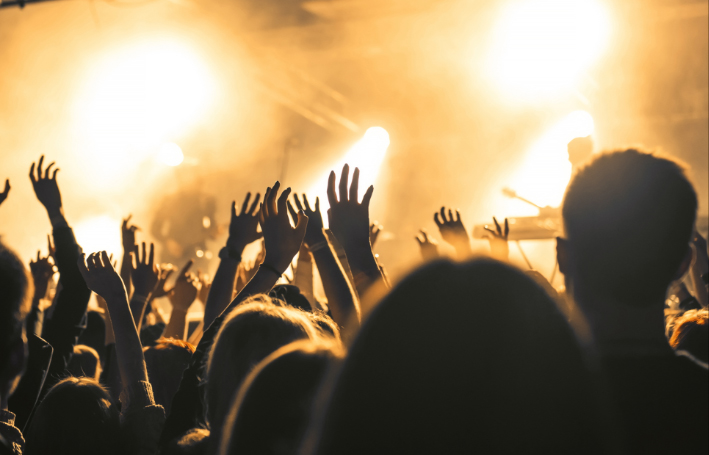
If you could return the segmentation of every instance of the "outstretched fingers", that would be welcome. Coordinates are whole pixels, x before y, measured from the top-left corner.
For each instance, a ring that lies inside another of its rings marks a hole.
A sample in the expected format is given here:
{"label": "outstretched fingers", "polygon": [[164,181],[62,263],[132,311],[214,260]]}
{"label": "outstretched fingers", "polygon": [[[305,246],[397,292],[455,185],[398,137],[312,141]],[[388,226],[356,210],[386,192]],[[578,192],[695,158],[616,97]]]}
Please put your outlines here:
{"label": "outstretched fingers", "polygon": [[328,200],[330,207],[334,207],[338,202],[337,196],[335,190],[336,175],[334,171],[331,171],[328,178],[327,193]]}
{"label": "outstretched fingers", "polygon": [[356,203],[358,199],[358,190],[359,178],[360,170],[356,167],[353,173],[352,180],[349,191],[349,200]]}
{"label": "outstretched fingers", "polygon": [[340,202],[348,202],[348,191],[349,169],[349,165],[346,163],[343,167],[340,180],[339,187],[339,192]]}
{"label": "outstretched fingers", "polygon": [[187,277],[189,274],[189,270],[193,264],[194,262],[191,258],[180,271],[180,273],[179,271],[180,277]]}
{"label": "outstretched fingers", "polygon": [[241,208],[239,216],[240,215],[244,215],[247,211],[248,206],[251,198],[251,193],[249,192],[247,192],[246,196],[243,202]]}
{"label": "outstretched fingers", "polygon": [[373,185],[370,185],[370,186],[365,193],[362,199],[361,205],[362,205],[368,208],[373,194],[374,189]]}
{"label": "outstretched fingers", "polygon": [[278,215],[287,217],[287,206],[288,198],[291,192],[291,188],[286,188],[282,193],[278,199],[277,207],[278,209]]}
{"label": "outstretched fingers", "polygon": [[45,171],[44,177],[45,179],[49,179],[49,174],[51,169],[55,164],[55,162],[51,162],[47,167]]}
{"label": "outstretched fingers", "polygon": [[259,206],[260,199],[261,197],[260,193],[256,193],[254,200],[249,209],[247,213],[250,216],[254,216],[255,211],[256,211]]}

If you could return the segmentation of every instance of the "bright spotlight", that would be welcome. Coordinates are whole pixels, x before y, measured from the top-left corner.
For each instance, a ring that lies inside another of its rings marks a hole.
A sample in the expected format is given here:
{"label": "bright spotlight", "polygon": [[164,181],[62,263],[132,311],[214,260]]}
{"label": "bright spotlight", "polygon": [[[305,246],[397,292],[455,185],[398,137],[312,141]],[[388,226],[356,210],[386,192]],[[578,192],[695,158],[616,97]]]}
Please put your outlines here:
{"label": "bright spotlight", "polygon": [[573,87],[579,75],[597,59],[607,45],[610,29],[610,24],[607,12],[599,0],[521,0],[510,3],[504,11],[495,30],[489,56],[490,77],[499,84],[501,89],[513,97],[534,97],[549,94]]}
{"label": "bright spotlight", "polygon": [[110,216],[99,216],[85,219],[74,226],[74,230],[78,243],[82,246],[84,253],[88,254],[100,251],[105,250],[110,254],[114,254],[114,260],[118,260],[118,255],[122,249],[120,233],[120,220],[111,218]]}
{"label": "bright spotlight", "polygon": [[572,167],[568,157],[567,145],[572,139],[591,135],[594,130],[594,121],[590,114],[584,111],[574,111],[562,119],[534,144],[528,153],[525,161],[510,185],[521,196],[539,205],[556,207],[560,205],[566,187],[571,176]]}
{"label": "bright spotlight", "polygon": [[177,166],[183,162],[184,158],[183,153],[181,149],[177,144],[173,143],[165,143],[160,146],[158,153],[158,160],[165,164],[169,166]]}
{"label": "bright spotlight", "polygon": [[158,41],[131,45],[105,55],[93,69],[89,75],[76,105],[77,127],[82,137],[88,137],[89,147],[102,154],[117,154],[121,156],[136,151],[142,152],[157,145],[167,137],[181,132],[202,117],[212,100],[215,89],[214,81],[204,63],[193,50],[177,42],[167,41]]}
{"label": "bright spotlight", "polygon": [[328,169],[307,194],[319,196],[321,200],[327,207],[327,201],[326,192],[328,177],[331,170],[334,170],[338,176],[338,182],[341,170],[344,164],[349,164],[351,173],[358,167],[360,171],[359,188],[361,197],[369,186],[374,184],[389,145],[390,145],[390,140],[388,132],[383,127],[370,127],[359,141],[355,143],[352,147],[338,163]]}

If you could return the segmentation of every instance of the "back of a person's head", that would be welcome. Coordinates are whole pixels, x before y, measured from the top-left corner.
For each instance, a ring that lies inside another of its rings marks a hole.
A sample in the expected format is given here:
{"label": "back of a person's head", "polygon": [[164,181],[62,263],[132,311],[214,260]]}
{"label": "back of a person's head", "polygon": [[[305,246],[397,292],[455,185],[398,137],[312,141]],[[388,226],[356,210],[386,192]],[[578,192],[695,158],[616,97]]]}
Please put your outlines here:
{"label": "back of a person's head", "polygon": [[567,188],[562,210],[566,238],[569,246],[570,269],[575,293],[609,298],[629,304],[641,305],[662,300],[669,284],[675,277],[689,248],[688,243],[693,230],[697,207],[696,194],[681,165],[672,159],[632,149],[600,154],[589,164],[578,171]]}
{"label": "back of a person's head", "polygon": [[605,433],[600,429],[592,373],[585,363],[580,346],[572,330],[551,298],[532,280],[521,272],[503,264],[487,260],[477,260],[468,263],[434,262],[412,273],[391,291],[373,310],[362,326],[333,382],[323,387],[322,408],[316,413],[302,449],[305,454],[480,453],[601,453]]}
{"label": "back of a person's head", "polygon": [[281,348],[264,359],[249,375],[242,385],[233,402],[230,413],[225,422],[219,453],[223,455],[231,454],[296,455],[309,421],[314,398],[325,373],[333,360],[341,358],[343,354],[340,343],[332,342],[297,341]]}
{"label": "back of a person's head", "polygon": [[86,377],[98,381],[101,373],[101,368],[99,356],[95,349],[84,345],[79,344],[74,346],[73,355],[67,367],[67,371],[73,376],[78,377]]}
{"label": "back of a person's head", "polygon": [[195,350],[194,346],[186,341],[164,337],[157,340],[156,345],[144,348],[144,355],[149,378],[153,388],[156,403],[163,406],[167,415],[170,411],[172,399],[179,388],[183,372],[187,367]]}
{"label": "back of a person's head", "polygon": [[23,349],[23,337],[24,321],[31,304],[33,285],[31,277],[27,269],[16,253],[0,242],[0,388],[10,385],[10,390],[0,390],[0,394],[6,394],[12,391],[13,385],[8,383],[16,383],[16,378],[22,371],[24,365],[11,365],[13,356],[11,355],[14,350]]}
{"label": "back of a person's head", "polygon": [[701,310],[690,310],[686,312],[675,321],[674,330],[669,344],[677,351],[686,351],[697,359],[705,363],[709,363],[709,312],[706,308]]}
{"label": "back of a person's head", "polygon": [[24,455],[68,455],[123,454],[120,430],[119,412],[111,402],[107,391],[95,381],[87,378],[78,378],[70,377],[61,381],[51,388],[36,409],[25,436],[26,442]]}
{"label": "back of a person's head", "polygon": [[207,408],[206,417],[213,436],[220,431],[222,423],[230,408],[232,399],[241,384],[253,367],[270,354],[286,344],[302,339],[316,339],[320,337],[309,317],[303,312],[274,300],[264,295],[259,295],[241,304],[232,310],[223,321],[208,357],[206,368],[206,376],[205,395]]}

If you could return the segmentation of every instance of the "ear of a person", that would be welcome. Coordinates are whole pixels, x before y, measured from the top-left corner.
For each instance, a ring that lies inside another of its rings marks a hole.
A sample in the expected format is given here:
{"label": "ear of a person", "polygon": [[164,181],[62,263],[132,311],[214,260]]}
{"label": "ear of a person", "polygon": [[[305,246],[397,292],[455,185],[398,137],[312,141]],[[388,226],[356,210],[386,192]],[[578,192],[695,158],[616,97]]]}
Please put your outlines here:
{"label": "ear of a person", "polygon": [[691,246],[689,244],[686,251],[685,255],[673,278],[673,281],[680,279],[686,274],[690,267],[693,261],[694,256],[694,252]]}
{"label": "ear of a person", "polygon": [[570,269],[570,247],[567,239],[560,237],[556,237],[556,249],[557,259],[559,266],[559,272],[567,276]]}

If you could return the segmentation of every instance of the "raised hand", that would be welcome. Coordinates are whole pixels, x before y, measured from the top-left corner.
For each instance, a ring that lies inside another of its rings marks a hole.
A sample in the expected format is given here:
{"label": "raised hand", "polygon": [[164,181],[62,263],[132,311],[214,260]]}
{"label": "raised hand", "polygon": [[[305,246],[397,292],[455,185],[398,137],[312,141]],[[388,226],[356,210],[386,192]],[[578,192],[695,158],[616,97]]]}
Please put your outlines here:
{"label": "raised hand", "polygon": [[278,191],[281,183],[276,182],[273,187],[267,189],[259,215],[259,222],[263,232],[265,251],[264,265],[282,273],[289,267],[293,258],[300,248],[307,230],[308,218],[302,210],[297,215],[297,223],[294,229],[290,223],[287,208],[287,201],[291,191],[289,187],[278,198]]}
{"label": "raised hand", "polygon": [[204,274],[198,270],[197,277],[198,282],[199,280],[200,288],[197,297],[202,303],[206,303],[209,292],[211,288],[212,282],[208,274]]}
{"label": "raised hand", "polygon": [[0,193],[0,205],[6,200],[9,194],[9,192],[11,188],[10,184],[9,179],[6,179],[4,190],[4,191]]}
{"label": "raised hand", "polygon": [[35,291],[34,295],[33,304],[38,304],[40,300],[44,298],[46,295],[49,283],[54,274],[54,266],[50,261],[50,257],[41,257],[40,251],[37,252],[36,261],[30,260],[30,270],[33,278]]}
{"label": "raised hand", "polygon": [[140,250],[136,248],[135,257],[135,261],[131,273],[131,277],[135,291],[135,295],[143,296],[147,298],[154,290],[159,280],[160,272],[154,261],[154,245],[152,242],[150,245],[149,253],[146,253],[146,243],[142,242],[142,255]]}
{"label": "raised hand", "polygon": [[140,228],[134,225],[128,225],[133,215],[129,215],[128,217],[122,220],[121,230],[122,238],[122,244],[124,252],[127,253],[135,251],[137,248],[135,231],[140,230]]}
{"label": "raised hand", "polygon": [[61,196],[56,179],[56,175],[59,170],[57,167],[53,172],[51,170],[55,163],[53,162],[48,165],[44,171],[42,168],[44,157],[42,154],[37,165],[35,174],[35,163],[32,163],[29,174],[36,196],[46,209],[50,217],[61,215],[62,203]]}
{"label": "raised hand", "polygon": [[87,287],[108,301],[121,298],[127,300],[126,290],[120,277],[111,264],[108,254],[104,251],[91,254],[87,259],[83,253],[78,262],[79,269],[86,283]]}
{"label": "raised hand", "polygon": [[231,213],[231,220],[229,228],[229,238],[226,245],[240,254],[246,246],[262,237],[262,234],[257,231],[259,220],[259,214],[257,210],[261,196],[258,192],[253,202],[249,208],[249,202],[252,194],[248,192],[241,206],[240,214],[237,214],[235,201],[232,202]]}
{"label": "raised hand", "polygon": [[165,264],[160,264],[158,268],[160,272],[158,281],[153,291],[152,296],[153,299],[163,297],[168,295],[173,289],[167,289],[166,284],[167,281],[174,272],[176,268],[171,264],[167,263]]}
{"label": "raised hand", "polygon": [[488,232],[485,236],[489,243],[491,252],[491,256],[495,259],[502,261],[508,261],[509,257],[509,247],[508,243],[509,225],[506,217],[504,221],[504,231],[494,216],[493,220],[495,224],[495,231],[486,225],[484,229]]}
{"label": "raised hand", "polygon": [[377,221],[374,221],[371,225],[370,223],[369,235],[371,247],[373,248],[383,228],[383,226],[379,225]]}
{"label": "raised hand", "polygon": [[176,308],[179,311],[186,311],[196,299],[200,289],[200,283],[197,277],[190,273],[189,270],[193,264],[193,260],[189,260],[185,266],[180,271],[174,287],[168,295],[173,306],[173,312]]}
{"label": "raised hand", "polygon": [[433,240],[429,238],[427,232],[422,229],[419,236],[418,234],[415,238],[418,243],[420,247],[421,254],[424,261],[427,261],[436,259],[440,256],[438,250],[438,244]]}
{"label": "raised hand", "polygon": [[373,185],[368,188],[362,198],[361,204],[358,201],[359,169],[355,168],[352,177],[352,182],[348,190],[349,166],[345,164],[342,171],[339,186],[339,201],[335,189],[336,176],[333,170],[330,174],[328,182],[327,194],[330,206],[328,211],[329,227],[348,255],[353,251],[360,248],[366,248],[371,249],[369,233],[369,206],[373,191]]}
{"label": "raised hand", "polygon": [[434,215],[434,220],[438,227],[443,240],[450,244],[455,248],[457,253],[460,258],[466,257],[472,254],[468,234],[461,220],[459,211],[456,211],[456,216],[454,219],[452,210],[448,208],[448,218],[446,218],[446,211],[445,207],[441,207],[440,211]]}
{"label": "raised hand", "polygon": [[[297,194],[294,194],[294,201],[297,209],[305,214],[308,219],[308,223],[304,240],[307,247],[323,241],[327,241],[323,231],[323,221],[319,204],[319,198],[316,196],[314,209],[312,209],[305,194],[301,195],[303,199],[302,203]],[[288,201],[287,205],[293,219],[294,223],[298,221],[297,213],[289,201]]]}

